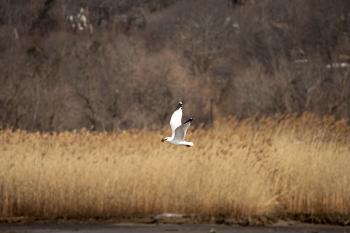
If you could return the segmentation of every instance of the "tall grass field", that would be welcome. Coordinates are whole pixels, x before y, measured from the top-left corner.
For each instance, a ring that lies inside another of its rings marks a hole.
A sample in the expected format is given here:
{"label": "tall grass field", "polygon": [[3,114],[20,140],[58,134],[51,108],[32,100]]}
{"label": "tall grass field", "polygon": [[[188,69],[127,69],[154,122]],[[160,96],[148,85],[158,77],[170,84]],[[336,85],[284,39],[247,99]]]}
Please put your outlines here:
{"label": "tall grass field", "polygon": [[350,129],[344,121],[336,121],[331,118],[318,118],[308,114],[297,117],[287,116],[277,116],[258,120],[252,119],[241,121],[230,119],[217,120],[212,127],[191,126],[187,138],[195,144],[192,148],[174,146],[160,141],[163,136],[168,136],[168,126],[161,131],[131,130],[123,132],[98,133],[85,131],[54,133],[31,133],[20,131],[1,130],[0,135],[0,218],[25,217],[51,218],[64,217],[71,218],[110,217],[157,214],[165,212],[172,212],[202,216],[218,216],[239,217],[301,215],[347,216],[350,212]]}

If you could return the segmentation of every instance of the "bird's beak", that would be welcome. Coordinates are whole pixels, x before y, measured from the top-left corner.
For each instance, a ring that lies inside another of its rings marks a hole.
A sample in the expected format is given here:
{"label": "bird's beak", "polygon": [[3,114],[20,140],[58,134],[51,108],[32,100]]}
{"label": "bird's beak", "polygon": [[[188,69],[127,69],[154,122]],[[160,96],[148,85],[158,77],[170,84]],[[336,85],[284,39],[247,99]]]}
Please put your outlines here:
{"label": "bird's beak", "polygon": [[165,140],[165,138],[163,138],[162,137],[161,142],[164,142]]}

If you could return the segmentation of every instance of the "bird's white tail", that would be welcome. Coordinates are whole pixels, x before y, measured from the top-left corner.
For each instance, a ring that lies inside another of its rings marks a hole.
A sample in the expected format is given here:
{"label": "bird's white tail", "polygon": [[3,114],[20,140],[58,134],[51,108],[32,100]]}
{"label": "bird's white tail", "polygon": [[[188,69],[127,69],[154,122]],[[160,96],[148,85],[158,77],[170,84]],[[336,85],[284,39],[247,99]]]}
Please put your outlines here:
{"label": "bird's white tail", "polygon": [[185,141],[180,144],[184,145],[188,147],[191,147],[195,145],[191,142],[190,142]]}

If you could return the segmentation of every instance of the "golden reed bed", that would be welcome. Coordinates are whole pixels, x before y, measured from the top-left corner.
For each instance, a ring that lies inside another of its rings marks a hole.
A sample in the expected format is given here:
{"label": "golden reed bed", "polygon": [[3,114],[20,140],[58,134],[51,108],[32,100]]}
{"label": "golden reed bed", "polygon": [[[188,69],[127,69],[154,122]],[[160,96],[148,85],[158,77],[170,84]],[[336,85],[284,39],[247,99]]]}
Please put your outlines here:
{"label": "golden reed bed", "polygon": [[245,121],[227,120],[218,120],[211,129],[190,129],[189,137],[195,144],[194,148],[178,147],[160,142],[161,137],[167,134],[167,130],[159,131],[128,131],[121,133],[93,133],[89,132],[44,134],[35,133],[0,131],[0,218],[23,216],[46,218],[65,217],[77,218],[156,214],[163,212],[174,212],[207,216],[223,215],[233,217],[263,216],[291,214],[321,214],[330,215],[337,214],[346,215],[350,213],[350,130],[344,122],[337,122],[331,119],[320,119],[306,114],[300,117],[280,116],[258,121],[251,119]]}

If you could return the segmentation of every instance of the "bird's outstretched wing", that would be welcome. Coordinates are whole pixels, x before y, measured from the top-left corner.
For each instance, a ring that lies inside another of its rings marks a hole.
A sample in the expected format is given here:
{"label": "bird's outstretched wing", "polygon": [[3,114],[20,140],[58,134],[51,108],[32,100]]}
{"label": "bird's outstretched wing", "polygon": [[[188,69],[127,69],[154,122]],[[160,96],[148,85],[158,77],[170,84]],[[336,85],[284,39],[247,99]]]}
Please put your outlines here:
{"label": "bird's outstretched wing", "polygon": [[193,119],[194,118],[191,118],[189,119],[177,128],[175,130],[175,135],[174,139],[178,141],[183,141],[186,135],[188,129]]}
{"label": "bird's outstretched wing", "polygon": [[182,102],[179,102],[176,109],[173,113],[170,120],[170,124],[172,131],[172,135],[176,134],[175,133],[175,129],[179,127],[182,123],[181,124],[182,114],[182,104],[183,106]]}

